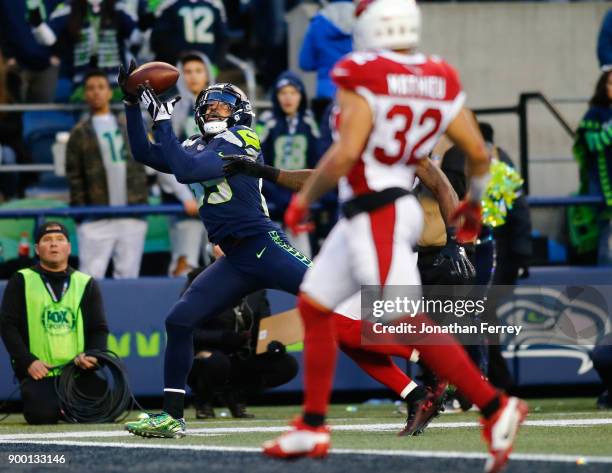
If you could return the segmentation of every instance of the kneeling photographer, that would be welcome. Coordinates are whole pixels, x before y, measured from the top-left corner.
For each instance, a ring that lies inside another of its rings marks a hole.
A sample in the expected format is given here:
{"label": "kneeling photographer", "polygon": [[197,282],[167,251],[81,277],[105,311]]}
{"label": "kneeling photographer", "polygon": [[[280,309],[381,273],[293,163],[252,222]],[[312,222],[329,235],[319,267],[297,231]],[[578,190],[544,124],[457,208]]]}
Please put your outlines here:
{"label": "kneeling photographer", "polygon": [[[195,359],[187,381],[195,396],[196,417],[202,419],[215,417],[213,405],[219,403],[226,405],[234,418],[250,418],[255,417],[246,411],[247,398],[260,394],[263,390],[285,384],[296,376],[299,368],[295,359],[285,351],[285,347],[279,342],[270,342],[267,352],[256,355],[255,351],[260,318],[270,315],[270,310],[265,291],[258,291],[241,300],[235,307],[222,313],[194,332],[194,347]],[[204,269],[203,268],[190,272],[188,284]]]}
{"label": "kneeling photographer", "polygon": [[67,230],[63,225],[57,222],[46,222],[36,232],[36,251],[40,262],[31,268],[20,270],[11,277],[4,292],[0,312],[0,333],[10,357],[16,377],[20,380],[24,417],[29,424],[55,424],[62,418],[60,402],[56,389],[56,378],[62,373],[60,367],[72,362],[78,369],[78,377],[75,381],[77,388],[88,396],[102,395],[107,387],[106,381],[94,374],[99,360],[84,353],[91,349],[105,350],[107,345],[108,329],[104,314],[101,293],[93,278],[70,267],[68,263],[71,247]]}

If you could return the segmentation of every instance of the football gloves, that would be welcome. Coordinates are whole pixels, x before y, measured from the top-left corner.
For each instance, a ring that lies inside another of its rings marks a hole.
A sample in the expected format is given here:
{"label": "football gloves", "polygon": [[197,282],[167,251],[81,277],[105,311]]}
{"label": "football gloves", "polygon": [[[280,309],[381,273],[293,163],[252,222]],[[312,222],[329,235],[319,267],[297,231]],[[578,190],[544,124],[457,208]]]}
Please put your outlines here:
{"label": "football gloves", "polygon": [[305,232],[310,232],[314,230],[314,226],[312,222],[305,222],[309,214],[309,208],[300,204],[297,198],[297,194],[294,194],[284,215],[284,222],[294,235]]}
{"label": "football gloves", "polygon": [[482,225],[482,210],[480,204],[476,202],[466,201],[462,201],[452,215],[452,221],[457,223],[457,227],[456,238],[458,242],[462,244],[474,241],[479,235]]}
{"label": "football gloves", "polygon": [[144,85],[138,86],[139,96],[140,102],[144,105],[152,119],[156,123],[163,121],[170,120],[175,104],[180,100],[180,96],[175,97],[169,101],[165,102],[162,102],[147,81]]}
{"label": "football gloves", "polygon": [[119,71],[117,81],[120,87],[123,94],[123,102],[129,105],[136,105],[138,102],[138,97],[132,93],[128,92],[126,87],[128,78],[131,73],[138,67],[136,63],[133,58],[130,63],[127,72],[121,64],[119,67]]}
{"label": "football gloves", "polygon": [[277,182],[280,170],[274,167],[261,164],[256,162],[253,157],[246,155],[228,155],[226,156],[222,156],[222,159],[225,163],[223,167],[224,173],[229,176],[237,174],[241,174],[257,178],[261,178],[273,182]]}
{"label": "football gloves", "polygon": [[464,279],[470,279],[476,277],[476,271],[474,267],[467,256],[465,249],[458,244],[455,234],[457,230],[453,227],[448,227],[447,230],[447,242],[445,247],[441,250],[439,254],[434,260],[433,265],[438,266],[442,264],[446,261],[449,261],[452,273],[457,275]]}

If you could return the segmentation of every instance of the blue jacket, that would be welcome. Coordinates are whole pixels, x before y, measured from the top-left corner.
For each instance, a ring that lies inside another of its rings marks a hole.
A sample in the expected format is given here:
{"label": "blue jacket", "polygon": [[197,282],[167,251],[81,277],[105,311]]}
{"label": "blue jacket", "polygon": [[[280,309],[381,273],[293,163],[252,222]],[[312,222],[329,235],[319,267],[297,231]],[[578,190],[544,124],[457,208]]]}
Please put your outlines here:
{"label": "blue jacket", "polygon": [[[257,128],[260,137],[265,164],[287,170],[295,170],[312,168],[316,167],[321,154],[318,126],[311,111],[307,109],[307,97],[303,83],[295,73],[288,71],[278,77],[274,91],[287,82],[296,87],[302,94],[301,102],[296,116],[293,120],[287,119],[281,108],[275,93],[272,98],[273,110],[262,114]],[[281,220],[292,195],[290,190],[268,182],[264,181],[263,191],[265,196],[274,205],[274,211],[271,207],[271,216],[273,220]]]}
{"label": "blue jacket", "polygon": [[329,75],[330,71],[336,62],[343,56],[352,51],[352,32],[354,9],[354,4],[349,0],[331,2],[313,17],[304,38],[299,57],[299,67],[306,71],[317,71],[317,86],[316,97],[334,98],[336,88]]}
{"label": "blue jacket", "polygon": [[597,54],[600,67],[608,66],[608,68],[612,68],[612,9],[611,7],[604,18],[598,38],[597,49]]}

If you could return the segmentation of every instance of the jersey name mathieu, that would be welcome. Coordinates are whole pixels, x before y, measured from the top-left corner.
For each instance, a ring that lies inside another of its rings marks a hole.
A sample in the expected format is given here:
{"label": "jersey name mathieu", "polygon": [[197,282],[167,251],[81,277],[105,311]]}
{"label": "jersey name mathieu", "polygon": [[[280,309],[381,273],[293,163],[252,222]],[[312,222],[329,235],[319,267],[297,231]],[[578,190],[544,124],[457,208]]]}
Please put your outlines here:
{"label": "jersey name mathieu", "polygon": [[[440,58],[418,54],[402,54],[389,51],[375,52],[357,52],[348,54],[333,67],[331,77],[338,87],[356,92],[368,102],[374,118],[373,128],[360,158],[347,175],[341,179],[339,188],[341,201],[353,196],[394,187],[410,190],[413,185],[416,160],[427,157],[441,136],[463,106],[465,99],[456,71]],[[336,129],[342,117],[338,116],[335,121]]]}
{"label": "jersey name mathieu", "polygon": [[[245,175],[238,174],[228,177],[223,177],[189,185],[198,203],[200,216],[208,233],[209,240],[215,244],[227,237],[242,238],[273,230],[280,230],[269,218],[266,201],[261,191],[262,181]],[[201,152],[204,148],[217,154],[215,159],[222,160],[222,156],[239,154],[252,156],[254,160],[263,164],[258,135],[246,126],[235,126],[215,136],[208,143],[198,134],[184,141],[182,145],[186,152],[195,154]]]}

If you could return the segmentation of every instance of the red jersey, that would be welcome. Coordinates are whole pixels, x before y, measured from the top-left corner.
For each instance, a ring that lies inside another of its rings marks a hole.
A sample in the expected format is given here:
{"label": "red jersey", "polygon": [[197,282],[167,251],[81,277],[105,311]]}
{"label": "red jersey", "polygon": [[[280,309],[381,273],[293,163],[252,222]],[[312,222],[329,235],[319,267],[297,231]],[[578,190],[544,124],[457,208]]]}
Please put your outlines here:
{"label": "red jersey", "polygon": [[342,200],[361,194],[393,187],[399,187],[411,190],[414,180],[415,162],[427,156],[466,101],[456,71],[442,59],[421,54],[404,54],[388,51],[376,52],[356,52],[348,54],[335,65],[330,75],[338,87],[356,92],[366,99],[372,111],[374,122],[369,138],[359,160],[340,182],[340,196]]}

